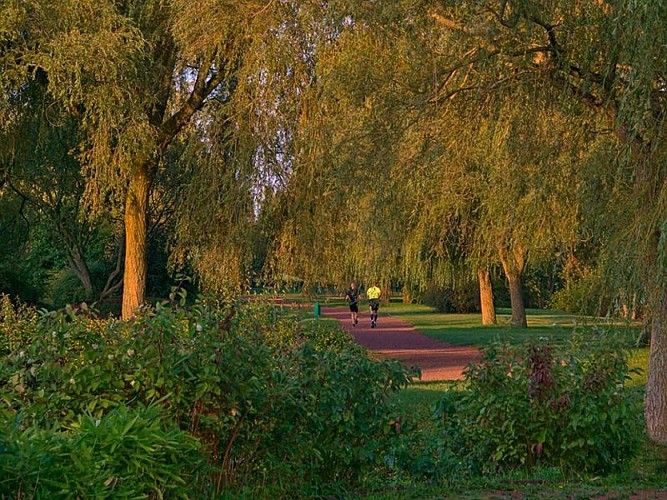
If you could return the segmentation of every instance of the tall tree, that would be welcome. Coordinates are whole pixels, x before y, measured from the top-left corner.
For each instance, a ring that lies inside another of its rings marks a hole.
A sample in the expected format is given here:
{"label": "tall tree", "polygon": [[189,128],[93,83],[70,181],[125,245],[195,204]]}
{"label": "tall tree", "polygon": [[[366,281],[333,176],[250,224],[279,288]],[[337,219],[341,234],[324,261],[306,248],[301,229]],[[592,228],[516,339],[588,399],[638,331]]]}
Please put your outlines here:
{"label": "tall tree", "polygon": [[299,69],[311,42],[305,37],[291,38],[293,21],[303,18],[308,7],[316,15],[326,7],[318,2],[301,5],[289,2],[224,1],[210,0],[195,3],[183,0],[78,1],[60,0],[46,6],[35,0],[3,5],[0,29],[0,63],[2,67],[2,87],[9,95],[37,77],[44,79],[51,97],[67,109],[78,122],[81,130],[80,155],[88,185],[86,197],[92,209],[110,202],[123,206],[125,229],[125,261],[123,293],[123,318],[130,318],[144,301],[147,270],[146,252],[150,193],[161,172],[161,159],[176,137],[190,126],[201,126],[196,117],[207,106],[214,104],[226,117],[216,121],[217,137],[225,141],[236,134],[240,123],[259,122],[267,124],[278,121],[279,114],[275,106],[283,86],[274,85],[277,72],[293,88],[303,84],[293,80],[303,74]]}
{"label": "tall tree", "polygon": [[[614,197],[614,204],[623,206],[625,215],[614,233],[618,257],[610,262],[632,261],[635,278],[641,280],[649,291],[653,317],[648,378],[645,401],[645,414],[649,436],[657,442],[667,443],[667,289],[664,278],[666,269],[664,256],[665,184],[664,156],[665,152],[665,67],[667,44],[667,6],[661,2],[623,0],[616,2],[597,0],[578,2],[541,2],[530,0],[480,0],[473,2],[424,2],[414,7],[438,24],[449,41],[446,50],[453,51],[451,61],[435,71],[438,91],[434,98],[444,100],[471,93],[488,93],[511,82],[530,81],[535,86],[560,89],[569,101],[583,103],[614,133],[621,144],[617,177],[620,195]],[[573,120],[582,119],[574,107],[571,114]]]}

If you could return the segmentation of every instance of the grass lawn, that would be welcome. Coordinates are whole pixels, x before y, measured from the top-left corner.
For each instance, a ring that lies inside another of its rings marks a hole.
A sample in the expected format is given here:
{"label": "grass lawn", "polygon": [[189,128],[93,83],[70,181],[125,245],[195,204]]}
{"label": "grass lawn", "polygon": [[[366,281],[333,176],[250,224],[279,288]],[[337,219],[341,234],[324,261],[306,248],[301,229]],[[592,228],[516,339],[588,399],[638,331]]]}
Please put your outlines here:
{"label": "grass lawn", "polygon": [[612,323],[601,318],[580,317],[555,311],[536,310],[532,309],[527,310],[528,329],[510,326],[510,312],[505,309],[497,309],[498,325],[482,326],[480,314],[451,314],[439,313],[427,306],[416,304],[401,304],[393,303],[384,309],[386,313],[396,316],[414,325],[421,333],[435,339],[457,345],[481,347],[495,341],[505,341],[515,345],[531,339],[546,338],[556,341],[566,340],[574,333],[588,334],[604,330],[612,330],[623,339],[626,345],[630,345],[636,338],[639,332],[637,327],[618,322]]}

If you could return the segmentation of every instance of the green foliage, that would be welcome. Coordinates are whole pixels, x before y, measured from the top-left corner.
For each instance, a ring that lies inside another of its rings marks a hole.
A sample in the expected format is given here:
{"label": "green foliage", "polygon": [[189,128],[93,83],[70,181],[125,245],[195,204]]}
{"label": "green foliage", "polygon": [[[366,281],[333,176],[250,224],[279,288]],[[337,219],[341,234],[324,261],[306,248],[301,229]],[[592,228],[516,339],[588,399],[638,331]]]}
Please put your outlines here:
{"label": "green foliage", "polygon": [[550,300],[550,307],[558,310],[585,315],[591,315],[604,316],[609,312],[610,306],[610,300],[609,293],[599,272],[589,272],[567,282],[565,287],[555,292]]}
{"label": "green foliage", "polygon": [[443,287],[433,284],[429,285],[422,295],[421,299],[423,303],[434,308],[439,312],[446,313],[471,313],[480,311],[479,296],[479,290],[474,282],[470,282],[456,287]]}
{"label": "green foliage", "polygon": [[555,347],[547,343],[529,343],[519,346],[495,345],[487,349],[482,362],[469,368],[466,374],[467,389],[460,392],[449,392],[439,405],[439,412],[454,450],[465,450],[465,460],[474,471],[486,471],[517,467],[529,468],[553,465],[574,471],[606,472],[625,465],[634,457],[642,430],[636,417],[639,394],[623,386],[629,377],[626,354],[610,347],[590,347],[591,339],[582,339],[566,347]]}
{"label": "green foliage", "polygon": [[20,413],[15,424],[4,423],[0,440],[0,496],[13,497],[19,492],[44,498],[141,498],[186,497],[194,490],[193,486],[207,477],[207,464],[199,442],[170,423],[166,423],[157,408],[131,409],[121,405],[99,419],[88,416],[79,416],[71,432],[56,432],[31,427],[21,431]]}
{"label": "green foliage", "polygon": [[39,300],[39,292],[35,287],[30,284],[30,276],[22,269],[16,267],[14,258],[3,261],[0,265],[0,293],[8,294],[28,302],[35,303]]}
{"label": "green foliage", "polygon": [[4,356],[31,338],[31,333],[35,328],[37,323],[38,317],[35,310],[22,303],[15,305],[7,294],[0,294],[0,356]]}
{"label": "green foliage", "polygon": [[409,383],[410,374],[395,361],[374,361],[345,333],[333,327],[303,322],[286,311],[255,302],[233,306],[201,301],[187,309],[166,301],[148,309],[131,322],[98,319],[85,306],[79,315],[73,309],[45,314],[31,324],[12,320],[20,332],[18,345],[0,362],[0,415],[18,422],[17,432],[76,432],[85,416],[99,421],[126,405],[132,412],[154,407],[168,426],[174,426],[198,439],[218,471],[210,478],[215,489],[277,482],[294,491],[313,483],[321,489],[339,481],[349,485],[360,480],[380,462],[394,435],[388,395]]}

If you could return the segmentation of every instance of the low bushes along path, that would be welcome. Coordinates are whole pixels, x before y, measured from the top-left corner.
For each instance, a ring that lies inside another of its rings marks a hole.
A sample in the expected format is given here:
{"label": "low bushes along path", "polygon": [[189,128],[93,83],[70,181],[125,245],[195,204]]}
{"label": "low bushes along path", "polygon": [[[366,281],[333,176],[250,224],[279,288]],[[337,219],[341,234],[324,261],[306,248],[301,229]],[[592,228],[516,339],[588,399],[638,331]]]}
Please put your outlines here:
{"label": "low bushes along path", "polygon": [[359,325],[353,327],[351,322],[349,309],[345,308],[322,307],[322,314],[337,319],[344,330],[349,332],[354,336],[358,343],[375,353],[398,360],[406,366],[417,366],[421,368],[422,375],[421,380],[426,381],[455,380],[463,378],[462,373],[469,363],[478,361],[481,357],[479,350],[471,347],[456,346],[431,339],[421,334],[411,325],[395,317],[380,312],[376,328],[371,328],[368,310],[360,313]]}

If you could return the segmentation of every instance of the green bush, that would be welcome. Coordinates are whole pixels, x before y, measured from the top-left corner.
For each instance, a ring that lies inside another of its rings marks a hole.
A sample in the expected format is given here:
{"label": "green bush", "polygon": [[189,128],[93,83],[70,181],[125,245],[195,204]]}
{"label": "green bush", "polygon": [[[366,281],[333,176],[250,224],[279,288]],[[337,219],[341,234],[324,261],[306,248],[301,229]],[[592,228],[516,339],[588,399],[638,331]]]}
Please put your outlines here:
{"label": "green bush", "polygon": [[120,406],[99,419],[80,416],[70,432],[57,432],[30,427],[23,431],[6,424],[0,437],[0,496],[4,498],[23,495],[40,498],[141,498],[186,497],[195,492],[205,493],[208,467],[198,441],[181,430],[165,423],[156,408],[131,410],[124,406]]}
{"label": "green bush", "polygon": [[19,302],[16,306],[8,295],[0,294],[0,356],[5,355],[15,349],[23,342],[31,337],[32,333],[36,327],[38,316],[35,310]]}
{"label": "green bush", "polygon": [[530,468],[538,464],[559,466],[566,470],[606,472],[628,463],[635,455],[641,434],[637,394],[623,385],[629,374],[625,353],[613,348],[591,348],[591,344],[599,344],[598,339],[588,344],[573,342],[570,346],[557,348],[546,343],[533,343],[521,346],[496,345],[486,350],[483,361],[466,372],[467,390],[459,392],[450,391],[438,408],[454,449],[466,450],[465,461],[476,471],[494,470],[498,468],[517,467]]}
{"label": "green bush", "polygon": [[234,306],[199,303],[186,309],[169,302],[148,308],[132,321],[101,320],[69,309],[42,315],[23,335],[15,350],[0,359],[0,414],[11,420],[21,414],[20,431],[71,432],[85,416],[100,421],[117,408],[128,406],[132,412],[155,407],[165,421],[199,440],[218,472],[211,479],[214,490],[260,484],[278,484],[294,490],[317,484],[315,494],[338,482],[352,485],[379,464],[394,435],[390,423],[393,417],[387,395],[408,383],[411,375],[396,362],[371,360],[361,348],[339,329],[303,322],[286,311],[257,303]]}
{"label": "green bush", "polygon": [[479,289],[476,284],[472,282],[468,282],[456,287],[449,288],[440,286],[433,284],[429,285],[422,295],[421,299],[423,303],[434,308],[438,311],[444,313],[472,313],[480,311]]}
{"label": "green bush", "polygon": [[555,292],[552,296],[549,302],[549,307],[554,309],[576,314],[604,316],[609,312],[611,305],[610,297],[608,292],[605,288],[602,276],[597,271],[578,276],[568,281],[565,287]]}

